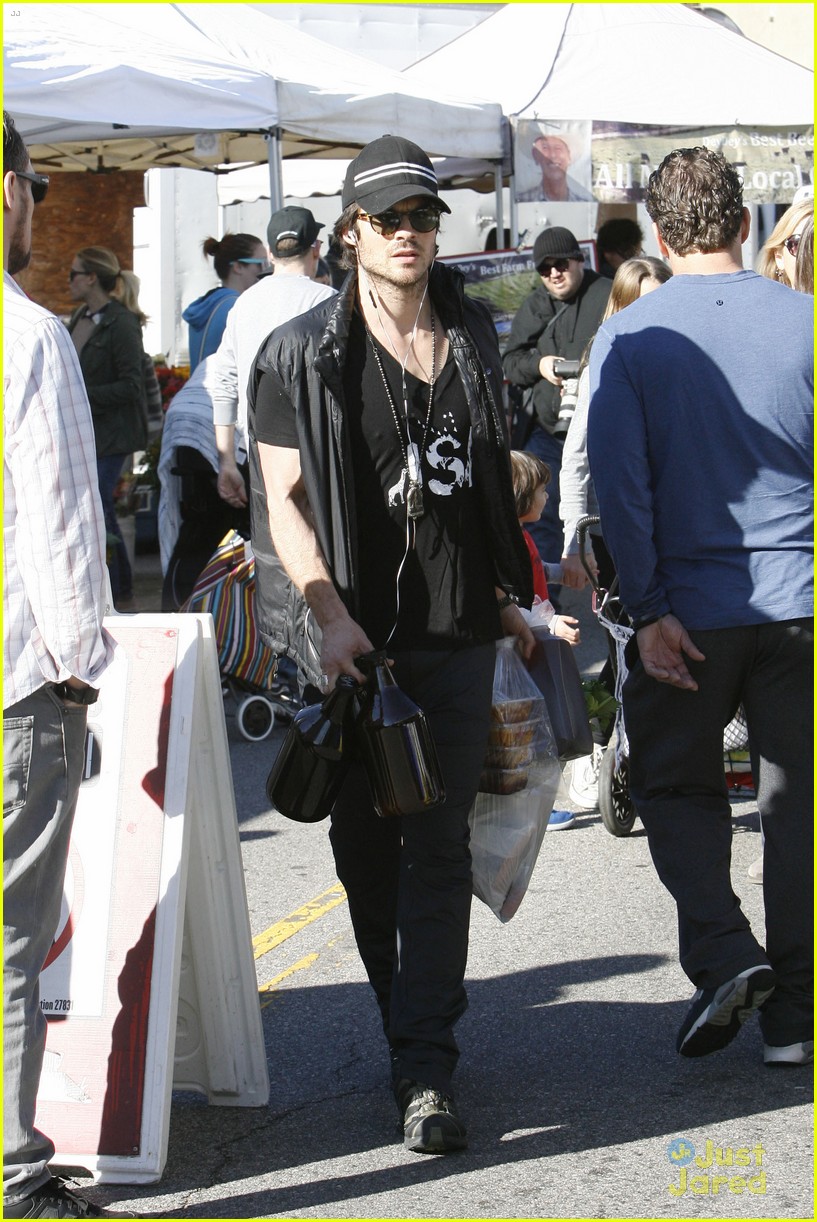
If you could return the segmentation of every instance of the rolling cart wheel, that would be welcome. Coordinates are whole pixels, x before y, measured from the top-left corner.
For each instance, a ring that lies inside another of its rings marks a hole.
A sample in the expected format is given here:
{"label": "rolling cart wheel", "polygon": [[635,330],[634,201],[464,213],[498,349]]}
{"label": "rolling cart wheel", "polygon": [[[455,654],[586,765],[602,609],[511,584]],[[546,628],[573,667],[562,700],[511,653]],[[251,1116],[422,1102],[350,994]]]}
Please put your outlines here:
{"label": "rolling cart wheel", "polygon": [[273,729],[275,722],[275,712],[273,704],[262,696],[250,695],[239,702],[236,712],[236,717],[239,730],[243,737],[250,741],[261,741],[267,738]]}
{"label": "rolling cart wheel", "polygon": [[624,837],[630,834],[636,818],[636,811],[629,792],[629,766],[627,757],[622,754],[620,766],[616,769],[615,748],[611,746],[604,753],[600,768],[598,788],[598,804],[603,823],[607,831],[618,837]]}

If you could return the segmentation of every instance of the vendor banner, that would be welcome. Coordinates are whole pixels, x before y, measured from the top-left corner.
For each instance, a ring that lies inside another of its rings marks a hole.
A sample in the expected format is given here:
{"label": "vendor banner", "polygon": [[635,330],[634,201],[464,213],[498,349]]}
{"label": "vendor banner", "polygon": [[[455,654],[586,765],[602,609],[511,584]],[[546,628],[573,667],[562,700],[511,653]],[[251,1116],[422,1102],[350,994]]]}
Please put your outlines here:
{"label": "vendor banner", "polygon": [[702,146],[719,151],[734,164],[744,184],[744,199],[747,204],[790,204],[799,188],[813,185],[814,126],[783,129],[763,127],[705,128],[637,125],[603,121],[587,122],[519,120],[515,126],[514,153],[517,202],[566,202],[595,201],[607,203],[643,202],[649,177],[669,152],[676,148]]}
{"label": "vendor banner", "polygon": [[720,152],[734,165],[744,184],[744,202],[748,204],[791,204],[797,189],[813,185],[814,127],[782,129],[776,128],[696,128],[643,126],[605,122],[593,122],[591,143],[591,184],[594,198],[602,203],[643,202],[650,174],[674,148],[703,146]]}

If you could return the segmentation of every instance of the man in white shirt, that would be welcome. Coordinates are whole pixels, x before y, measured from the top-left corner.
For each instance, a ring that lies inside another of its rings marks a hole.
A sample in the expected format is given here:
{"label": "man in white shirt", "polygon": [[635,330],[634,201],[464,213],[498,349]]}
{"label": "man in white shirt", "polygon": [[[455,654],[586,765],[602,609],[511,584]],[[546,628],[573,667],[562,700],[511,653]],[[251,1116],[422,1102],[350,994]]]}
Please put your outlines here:
{"label": "man in white shirt", "polygon": [[241,470],[246,458],[247,385],[251,368],[262,343],[275,328],[306,312],[336,293],[333,288],[315,281],[321,244],[318,234],[322,226],[308,209],[290,205],[271,216],[267,233],[274,274],[263,278],[240,298],[229,314],[224,334],[216,356],[215,385],[213,400],[219,462],[218,491],[227,503],[237,507],[247,505],[246,482]]}
{"label": "man in white shirt", "polygon": [[98,682],[112,655],[112,644],[102,626],[106,595],[104,519],[98,490],[93,426],[82,374],[70,336],[55,316],[29,300],[12,278],[30,262],[32,213],[47,191],[48,178],[34,173],[25,146],[10,117],[4,112],[3,188],[4,302],[4,533],[3,566],[4,699],[3,723],[4,771],[4,1062],[4,1218],[115,1217],[76,1195],[49,1172],[54,1144],[33,1125],[45,1044],[46,1023],[39,1006],[39,976],[57,929],[72,825],[83,769],[87,706],[96,701]]}

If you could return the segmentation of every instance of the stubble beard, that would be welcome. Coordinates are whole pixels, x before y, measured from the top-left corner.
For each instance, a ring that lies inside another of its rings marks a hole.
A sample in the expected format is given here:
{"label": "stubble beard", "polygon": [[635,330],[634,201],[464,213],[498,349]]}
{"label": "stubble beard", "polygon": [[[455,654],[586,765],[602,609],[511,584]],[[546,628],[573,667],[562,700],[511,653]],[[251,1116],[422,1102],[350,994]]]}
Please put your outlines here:
{"label": "stubble beard", "polygon": [[14,239],[9,249],[7,268],[9,274],[13,276],[25,270],[30,264],[32,253],[30,245],[26,251],[21,243],[15,243]]}
{"label": "stubble beard", "polygon": [[[431,266],[418,266],[408,267],[390,262],[385,256],[377,266],[367,267],[361,263],[365,277],[375,286],[382,297],[388,297],[396,292],[402,297],[410,299],[419,298],[425,290]],[[415,252],[422,256],[422,249],[418,244],[404,243],[397,249]]]}
{"label": "stubble beard", "polygon": [[32,255],[31,242],[31,230],[28,216],[19,219],[11,236],[6,263],[6,270],[13,276],[21,272],[27,268],[31,260]]}

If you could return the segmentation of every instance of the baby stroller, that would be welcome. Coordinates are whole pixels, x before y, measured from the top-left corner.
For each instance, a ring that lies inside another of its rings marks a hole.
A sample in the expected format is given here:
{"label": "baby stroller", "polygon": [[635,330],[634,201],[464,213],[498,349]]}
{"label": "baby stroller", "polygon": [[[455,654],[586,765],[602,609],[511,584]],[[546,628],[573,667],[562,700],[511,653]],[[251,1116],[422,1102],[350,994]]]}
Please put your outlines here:
{"label": "baby stroller", "polygon": [[[581,561],[593,589],[593,610],[607,634],[618,709],[610,742],[604,753],[599,771],[598,792],[599,811],[606,830],[616,837],[628,837],[633,827],[637,813],[629,791],[629,769],[628,746],[621,711],[622,668],[619,661],[627,641],[633,633],[632,624],[616,593],[617,579],[613,582],[610,590],[603,590],[586,561],[586,537],[590,527],[599,523],[599,516],[589,515],[581,519],[576,527]],[[723,745],[725,774],[728,789],[738,791],[753,789],[751,766],[748,762],[748,729],[742,705],[725,728]]]}
{"label": "baby stroller", "polygon": [[229,531],[201,573],[190,596],[182,607],[181,611],[208,612],[213,616],[224,695],[230,697],[235,705],[236,722],[241,735],[249,741],[262,741],[270,735],[276,720],[288,722],[303,705],[301,699],[279,671],[279,659],[261,640],[256,628],[254,615],[255,563],[249,543],[237,531]]}

